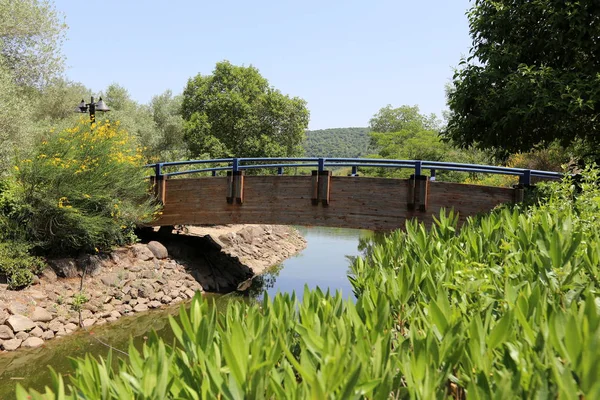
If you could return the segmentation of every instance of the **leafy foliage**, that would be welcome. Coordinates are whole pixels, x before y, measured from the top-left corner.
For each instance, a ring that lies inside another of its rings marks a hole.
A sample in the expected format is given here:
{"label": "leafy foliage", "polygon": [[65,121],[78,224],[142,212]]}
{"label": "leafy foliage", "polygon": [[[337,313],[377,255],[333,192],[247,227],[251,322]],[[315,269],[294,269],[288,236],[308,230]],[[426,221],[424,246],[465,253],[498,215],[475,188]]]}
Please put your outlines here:
{"label": "leafy foliage", "polygon": [[307,157],[357,158],[367,154],[369,143],[369,128],[334,128],[320,130],[306,131],[306,139],[303,145]]}
{"label": "leafy foliage", "polygon": [[304,138],[304,132],[308,124],[309,116],[305,101],[297,97],[291,98],[270,86],[267,80],[261,76],[257,68],[235,66],[226,61],[217,63],[212,75],[203,76],[199,74],[195,77],[189,80],[183,94],[182,113],[185,123],[185,139],[189,148],[194,156],[205,155],[212,158],[229,157],[261,157],[294,156],[301,154],[302,150],[301,144]]}
{"label": "leafy foliage", "polygon": [[42,259],[38,257],[30,255],[29,251],[31,246],[25,242],[19,242],[11,240],[0,241],[0,276],[5,276],[9,289],[19,289],[27,286],[31,284],[35,275],[43,271],[45,265]]}
{"label": "leafy foliage", "polygon": [[462,60],[453,80],[454,87],[448,92],[448,104],[451,111],[445,135],[462,146],[476,145],[481,148],[492,149],[501,155],[530,150],[537,144],[548,144],[557,139],[564,146],[581,140],[598,158],[600,98],[600,62],[596,56],[600,51],[600,42],[596,39],[600,34],[600,4],[594,0],[571,1],[545,0],[504,0],[500,1],[478,0],[468,14],[473,43],[469,58]]}
{"label": "leafy foliage", "polygon": [[570,180],[548,186],[545,202],[529,208],[502,208],[489,215],[469,220],[459,232],[456,214],[443,212],[430,230],[418,222],[407,222],[406,229],[381,239],[369,249],[367,259],[357,258],[352,267],[351,280],[357,296],[356,304],[340,296],[306,289],[299,305],[294,295],[280,294],[257,305],[231,301],[222,313],[197,296],[188,311],[182,306],[179,322],[170,319],[176,339],[173,348],[154,336],[139,350],[130,345],[128,361],[113,369],[111,357],[98,361],[88,357],[74,361],[76,370],[67,389],[62,377],[54,374],[54,385],[41,394],[18,387],[17,399],[100,398],[186,398],[284,398],[289,399],[324,398],[541,398],[571,397],[596,398],[600,395],[599,369],[600,302],[600,194],[597,171],[588,171],[578,193]]}
{"label": "leafy foliage", "polygon": [[[418,106],[402,106],[398,108],[393,108],[389,105],[380,110],[371,120],[371,139],[370,148],[376,150],[377,154],[371,154],[366,157],[375,158],[413,160],[444,161],[475,163],[486,163],[491,160],[483,153],[474,149],[461,150],[455,147],[450,143],[442,140],[439,134],[440,123],[434,115],[427,116],[420,113]],[[413,171],[403,170],[396,170],[380,168],[371,168],[362,171],[368,175],[408,177]],[[441,172],[438,179],[454,181],[460,181],[466,179],[462,174],[454,172]]]}
{"label": "leafy foliage", "polygon": [[75,127],[58,133],[52,133],[37,145],[33,158],[21,160],[15,167],[15,183],[12,187],[10,198],[14,199],[6,211],[6,218],[25,227],[25,239],[48,252],[63,254],[83,251],[92,252],[127,242],[134,224],[149,220],[155,210],[148,192],[150,186],[144,179],[143,161],[140,151],[129,135],[117,126],[101,123],[91,128],[86,120]]}

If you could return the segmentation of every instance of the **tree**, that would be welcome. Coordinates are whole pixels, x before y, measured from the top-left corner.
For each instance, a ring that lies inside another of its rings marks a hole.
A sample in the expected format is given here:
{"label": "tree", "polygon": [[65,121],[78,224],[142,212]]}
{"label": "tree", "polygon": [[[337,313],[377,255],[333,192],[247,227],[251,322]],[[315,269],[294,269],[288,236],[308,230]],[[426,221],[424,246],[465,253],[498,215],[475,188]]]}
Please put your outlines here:
{"label": "tree", "polygon": [[160,140],[158,144],[157,151],[164,160],[168,159],[185,158],[187,151],[187,146],[184,140],[184,122],[181,113],[182,95],[173,96],[170,89],[161,94],[153,97],[150,103],[150,106],[154,122],[160,135]]}
{"label": "tree", "polygon": [[63,22],[64,17],[57,12],[49,1],[29,0],[0,0],[0,53],[0,64],[10,70],[16,83],[23,86],[40,88],[46,85],[50,80],[59,76],[63,68],[63,60],[60,49],[67,25]]}
{"label": "tree", "polygon": [[477,0],[468,14],[473,45],[468,58],[462,60],[453,80],[453,85],[448,92],[449,120],[443,135],[463,147],[473,145],[486,149],[492,149],[499,155],[531,150],[535,145],[547,145],[557,139],[563,146],[578,142],[585,142],[599,154],[600,136],[600,3],[596,0]]}
{"label": "tree", "polygon": [[297,97],[291,98],[270,86],[267,80],[253,67],[234,66],[227,61],[217,63],[212,75],[203,76],[199,74],[189,80],[183,94],[182,115],[185,121],[185,139],[194,156],[221,157],[260,157],[293,156],[302,154],[302,143],[304,139],[304,132],[308,125],[309,115],[305,101]]}

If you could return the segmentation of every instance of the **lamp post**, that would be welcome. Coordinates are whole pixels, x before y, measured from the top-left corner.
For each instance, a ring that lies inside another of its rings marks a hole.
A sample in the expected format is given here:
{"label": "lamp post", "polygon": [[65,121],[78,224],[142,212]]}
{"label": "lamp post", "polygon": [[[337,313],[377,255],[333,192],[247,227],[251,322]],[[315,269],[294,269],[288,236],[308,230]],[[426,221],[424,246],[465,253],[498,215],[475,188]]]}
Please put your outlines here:
{"label": "lamp post", "polygon": [[81,103],[77,106],[76,112],[83,113],[89,112],[90,118],[90,122],[92,125],[95,121],[95,113],[98,111],[103,112],[107,112],[111,110],[102,99],[101,96],[98,102],[94,102],[94,97],[91,97],[90,103],[87,103],[82,99]]}

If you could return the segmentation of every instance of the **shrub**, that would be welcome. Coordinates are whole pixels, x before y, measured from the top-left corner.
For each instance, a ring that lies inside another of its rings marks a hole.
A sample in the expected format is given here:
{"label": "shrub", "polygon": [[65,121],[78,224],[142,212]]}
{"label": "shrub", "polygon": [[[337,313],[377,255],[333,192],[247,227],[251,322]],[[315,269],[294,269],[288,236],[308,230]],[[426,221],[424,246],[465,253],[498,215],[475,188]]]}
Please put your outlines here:
{"label": "shrub", "polygon": [[21,242],[9,241],[4,242],[0,242],[0,275],[4,275],[10,289],[19,289],[28,286],[32,283],[34,275],[41,273],[45,265],[42,258],[29,255],[30,245]]}
{"label": "shrub", "polygon": [[149,221],[156,210],[149,194],[149,183],[144,178],[147,173],[143,168],[142,156],[133,139],[116,124],[101,123],[92,125],[82,121],[79,125],[61,132],[51,134],[37,145],[32,158],[20,160],[15,167],[16,187],[14,191],[19,203],[27,205],[11,212],[10,219],[25,223],[27,239],[49,253],[68,254],[82,251],[93,252],[130,241],[135,224]]}

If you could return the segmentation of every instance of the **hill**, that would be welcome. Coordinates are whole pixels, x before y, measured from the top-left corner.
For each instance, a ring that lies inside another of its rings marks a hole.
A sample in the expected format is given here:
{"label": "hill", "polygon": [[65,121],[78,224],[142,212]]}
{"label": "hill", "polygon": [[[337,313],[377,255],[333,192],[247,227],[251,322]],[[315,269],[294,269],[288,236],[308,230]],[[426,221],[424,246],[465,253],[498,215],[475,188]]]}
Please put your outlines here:
{"label": "hill", "polygon": [[365,127],[352,127],[348,128],[340,128],[306,131],[306,139],[304,145],[307,157],[346,157],[351,158],[358,157],[367,154],[369,142],[369,129]]}

